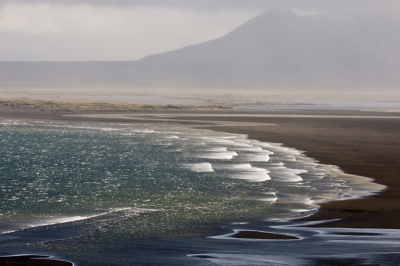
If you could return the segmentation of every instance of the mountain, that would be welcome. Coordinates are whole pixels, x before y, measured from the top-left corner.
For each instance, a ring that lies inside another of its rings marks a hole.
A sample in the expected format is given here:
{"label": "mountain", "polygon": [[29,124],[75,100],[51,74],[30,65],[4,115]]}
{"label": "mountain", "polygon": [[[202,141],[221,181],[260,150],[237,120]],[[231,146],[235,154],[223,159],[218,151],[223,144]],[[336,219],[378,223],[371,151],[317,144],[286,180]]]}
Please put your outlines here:
{"label": "mountain", "polygon": [[217,85],[227,84],[232,85],[262,82],[278,82],[283,79],[296,81],[300,79],[306,79],[314,74],[313,68],[321,69],[321,64],[330,64],[329,59],[329,39],[317,27],[288,10],[275,10],[265,12],[226,35],[218,39],[159,55],[150,56],[136,62],[137,72],[144,80],[169,79],[173,82],[178,80],[186,83],[206,82]]}
{"label": "mountain", "polygon": [[80,85],[91,86],[192,87],[221,87],[228,88],[232,87],[259,88],[273,87],[284,88],[342,88],[385,87],[390,88],[398,86],[400,82],[396,72],[400,64],[398,48],[398,21],[387,20],[383,15],[377,18],[367,14],[354,17],[335,13],[327,13],[315,16],[302,17],[287,9],[273,9],[265,12],[220,38],[169,52],[149,56],[134,62],[0,62],[0,86],[28,86],[55,85],[74,86]]}

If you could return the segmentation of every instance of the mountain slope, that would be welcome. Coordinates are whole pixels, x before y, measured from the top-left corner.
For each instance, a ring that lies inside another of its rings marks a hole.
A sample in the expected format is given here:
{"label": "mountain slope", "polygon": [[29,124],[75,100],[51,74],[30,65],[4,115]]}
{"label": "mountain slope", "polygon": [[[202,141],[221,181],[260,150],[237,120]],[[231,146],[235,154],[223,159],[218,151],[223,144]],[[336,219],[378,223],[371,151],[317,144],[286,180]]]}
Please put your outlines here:
{"label": "mountain slope", "polygon": [[219,39],[181,49],[176,51],[150,56],[138,61],[135,66],[143,78],[154,80],[158,78],[169,78],[177,80],[188,80],[192,82],[206,80],[219,84],[240,83],[246,83],[254,81],[263,83],[270,81],[278,82],[283,78],[289,81],[307,80],[315,74],[324,74],[324,66],[332,66],[335,62],[330,58],[336,58],[341,56],[331,56],[334,51],[330,46],[330,39],[319,28],[288,10],[268,11],[249,21],[235,30]]}
{"label": "mountain slope", "polygon": [[104,86],[195,87],[199,87],[294,88],[346,88],[383,87],[392,88],[400,85],[400,81],[396,72],[400,64],[396,44],[399,39],[395,21],[389,20],[380,15],[378,24],[373,27],[358,27],[354,25],[365,25],[377,20],[369,15],[344,17],[335,13],[329,13],[308,17],[301,17],[289,10],[269,10],[250,20],[221,38],[169,52],[149,56],[135,62],[0,62],[0,86],[7,86],[57,85],[72,86]]}

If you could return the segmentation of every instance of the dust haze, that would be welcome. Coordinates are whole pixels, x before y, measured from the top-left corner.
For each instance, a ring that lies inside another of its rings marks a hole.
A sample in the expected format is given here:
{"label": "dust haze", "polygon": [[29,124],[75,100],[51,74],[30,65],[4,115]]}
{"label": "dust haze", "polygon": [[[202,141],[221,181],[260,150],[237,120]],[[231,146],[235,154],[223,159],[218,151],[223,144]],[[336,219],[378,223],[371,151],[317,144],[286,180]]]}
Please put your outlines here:
{"label": "dust haze", "polygon": [[347,99],[400,100],[399,92],[400,79],[397,73],[400,68],[400,28],[399,3],[395,1],[290,1],[171,1],[167,4],[163,1],[42,1],[0,1],[0,61],[0,97],[8,99],[26,98],[61,99],[80,101],[159,101],[164,98],[168,101],[196,102],[189,99],[215,100],[215,95],[224,99],[236,99],[262,97],[272,99]]}

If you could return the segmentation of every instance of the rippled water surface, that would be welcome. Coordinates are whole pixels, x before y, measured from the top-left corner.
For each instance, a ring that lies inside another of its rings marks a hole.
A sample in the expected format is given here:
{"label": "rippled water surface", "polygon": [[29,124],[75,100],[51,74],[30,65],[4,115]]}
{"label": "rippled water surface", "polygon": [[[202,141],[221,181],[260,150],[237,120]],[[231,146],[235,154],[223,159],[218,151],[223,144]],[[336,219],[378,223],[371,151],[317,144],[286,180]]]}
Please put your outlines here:
{"label": "rippled water surface", "polygon": [[354,196],[371,191],[372,184],[364,180],[353,179],[331,166],[320,165],[297,150],[270,143],[263,143],[238,135],[166,125],[34,122],[3,120],[0,124],[0,243],[5,250],[34,250],[74,257],[89,251],[106,256],[110,246],[124,250],[122,254],[131,248],[134,240],[201,235],[206,235],[223,225],[261,221],[273,221],[291,218],[316,208],[315,203],[342,196]]}

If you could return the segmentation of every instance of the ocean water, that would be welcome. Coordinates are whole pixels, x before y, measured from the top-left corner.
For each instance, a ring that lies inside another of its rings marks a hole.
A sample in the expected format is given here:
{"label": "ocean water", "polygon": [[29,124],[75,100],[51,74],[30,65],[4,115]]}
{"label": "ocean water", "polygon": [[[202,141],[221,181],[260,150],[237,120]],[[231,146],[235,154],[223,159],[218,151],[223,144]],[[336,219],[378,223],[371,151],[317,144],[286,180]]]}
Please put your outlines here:
{"label": "ocean water", "polygon": [[2,119],[0,126],[0,255],[15,254],[44,254],[71,261],[79,265],[152,265],[160,263],[175,265],[231,265],[229,260],[218,261],[190,255],[222,248],[236,253],[245,250],[237,241],[207,237],[227,234],[236,228],[258,228],[267,225],[283,225],[290,219],[307,215],[315,211],[319,202],[335,199],[347,199],[371,194],[383,188],[368,179],[345,174],[333,166],[322,165],[297,150],[274,143],[264,143],[249,139],[245,136],[164,124],[74,123],[11,120]]}

